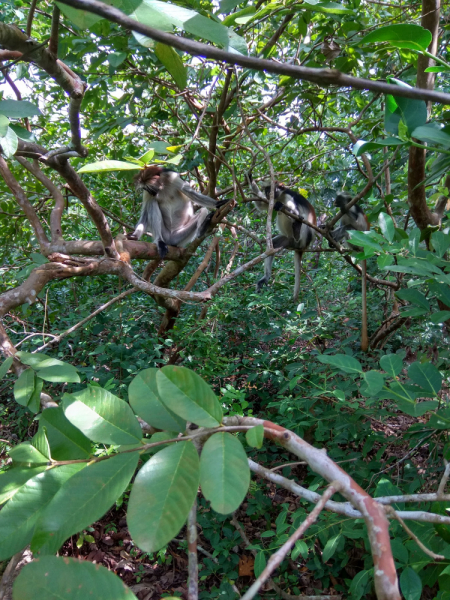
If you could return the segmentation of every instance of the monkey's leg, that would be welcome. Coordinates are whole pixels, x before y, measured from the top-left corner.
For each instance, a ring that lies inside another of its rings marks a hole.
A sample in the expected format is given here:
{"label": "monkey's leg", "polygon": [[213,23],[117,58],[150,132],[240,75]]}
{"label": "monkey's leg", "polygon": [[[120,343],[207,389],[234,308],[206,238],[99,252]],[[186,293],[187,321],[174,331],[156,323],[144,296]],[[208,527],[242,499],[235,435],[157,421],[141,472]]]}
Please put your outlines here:
{"label": "monkey's leg", "polygon": [[367,351],[369,346],[368,334],[367,319],[367,294],[366,296],[367,288],[367,269],[366,260],[364,260],[361,265],[362,271],[362,316],[361,339],[361,351]]}
{"label": "monkey's leg", "polygon": [[[263,286],[268,284],[270,280],[272,272],[272,267],[273,261],[275,257],[273,255],[266,258],[264,264],[264,275],[257,283],[256,289],[259,293]],[[289,243],[289,239],[282,235],[278,235],[273,238],[273,248],[286,248]]]}
{"label": "monkey's leg", "polygon": [[183,247],[189,244],[195,237],[199,237],[199,230],[201,229],[204,222],[210,214],[207,208],[202,208],[190,219],[188,223],[175,231],[171,232],[167,241],[169,245],[179,246]]}
{"label": "monkey's leg", "polygon": [[295,279],[294,288],[293,299],[296,303],[298,301],[300,286],[301,271],[301,267],[303,252],[296,250],[294,253],[294,261]]}

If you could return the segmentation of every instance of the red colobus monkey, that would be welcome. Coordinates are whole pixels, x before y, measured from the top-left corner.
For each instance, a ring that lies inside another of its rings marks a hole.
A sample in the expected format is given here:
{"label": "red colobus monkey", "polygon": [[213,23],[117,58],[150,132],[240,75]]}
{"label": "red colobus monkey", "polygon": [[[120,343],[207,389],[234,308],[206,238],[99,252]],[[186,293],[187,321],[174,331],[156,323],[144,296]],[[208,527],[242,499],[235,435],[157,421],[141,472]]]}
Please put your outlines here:
{"label": "red colobus monkey", "polygon": [[[362,248],[348,241],[349,237],[348,232],[352,230],[363,231],[369,231],[370,225],[365,214],[358,204],[354,204],[351,208],[347,209],[347,205],[352,199],[351,193],[343,192],[339,192],[335,198],[334,205],[341,210],[342,214],[340,221],[340,226],[331,233],[332,238],[338,242],[345,239],[345,244],[352,250],[361,251]],[[367,322],[367,302],[366,298],[367,284],[367,270],[366,259],[361,262],[362,276],[362,317],[361,340],[361,349],[366,352],[369,346]]]}
{"label": "red colobus monkey", "polygon": [[[214,210],[225,204],[228,200],[223,200],[218,202],[193,190],[188,183],[184,182],[176,172],[155,165],[142,170],[135,179],[136,188],[143,191],[142,205],[140,218],[133,233],[127,235],[128,239],[139,239],[146,233],[150,233],[154,241],[157,245],[160,258],[164,258],[168,252],[168,245],[184,247],[196,238],[204,236],[214,213],[207,209]],[[203,207],[198,212],[194,212],[194,203]]]}
{"label": "red colobus monkey", "polygon": [[[294,250],[295,281],[293,298],[296,302],[299,296],[300,284],[301,266],[303,251],[308,248],[315,238],[315,231],[301,222],[294,220],[279,210],[284,206],[295,215],[316,225],[316,216],[313,206],[298,192],[288,189],[282,184],[275,182],[274,195],[276,202],[273,209],[277,212],[277,228],[281,234],[273,237],[273,247]],[[274,256],[270,256],[265,259],[264,268],[265,272],[263,277],[257,282],[257,292],[261,291],[262,287],[270,281]],[[248,178],[251,184],[253,192],[261,199],[268,199],[270,195],[271,185],[264,185],[264,195],[249,174]],[[254,201],[255,206],[259,212],[267,212],[268,208],[267,202],[259,201]]]}

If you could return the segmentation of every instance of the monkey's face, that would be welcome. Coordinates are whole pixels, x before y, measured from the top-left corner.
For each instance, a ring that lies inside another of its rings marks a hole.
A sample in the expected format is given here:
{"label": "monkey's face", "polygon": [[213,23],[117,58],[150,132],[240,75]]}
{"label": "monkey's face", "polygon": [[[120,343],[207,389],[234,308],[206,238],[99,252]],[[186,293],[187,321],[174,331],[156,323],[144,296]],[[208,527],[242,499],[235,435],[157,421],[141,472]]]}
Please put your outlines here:
{"label": "monkey's face", "polygon": [[348,203],[352,200],[352,195],[347,192],[339,192],[336,197],[334,202],[334,206],[340,208],[341,210],[345,208]]}
{"label": "monkey's face", "polygon": [[158,190],[161,188],[162,184],[161,180],[162,168],[158,166],[150,166],[142,171],[135,177],[135,181],[136,189],[139,190],[150,188],[150,190]]}

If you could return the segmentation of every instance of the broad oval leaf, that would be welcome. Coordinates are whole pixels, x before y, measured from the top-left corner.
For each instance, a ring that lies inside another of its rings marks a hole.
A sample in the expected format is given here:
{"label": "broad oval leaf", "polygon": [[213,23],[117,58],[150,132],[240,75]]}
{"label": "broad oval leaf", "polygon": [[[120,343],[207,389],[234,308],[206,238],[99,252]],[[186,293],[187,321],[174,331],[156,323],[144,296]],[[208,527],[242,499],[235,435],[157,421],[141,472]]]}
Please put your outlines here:
{"label": "broad oval leaf", "polygon": [[[55,366],[64,366],[68,364],[60,360],[47,355],[43,353],[31,353],[23,351],[18,351],[17,356],[21,362],[35,369],[42,369]],[[38,264],[44,264],[39,262]]]}
{"label": "broad oval leaf", "polygon": [[246,439],[249,446],[257,448],[261,448],[263,444],[264,438],[264,425],[258,425],[246,431]]}
{"label": "broad oval leaf", "polygon": [[76,368],[69,364],[63,364],[63,365],[44,367],[46,368],[39,368],[37,371],[38,376],[42,379],[46,381],[53,382],[69,382],[78,383],[80,382],[80,378],[77,372]]}
{"label": "broad oval leaf", "polygon": [[441,388],[442,384],[442,377],[438,369],[431,363],[427,363],[413,362],[408,369],[408,375],[413,382],[435,395],[437,395]]}
{"label": "broad oval leaf", "polygon": [[209,427],[216,427],[222,422],[222,409],[214,393],[208,384],[198,375],[186,367],[165,366],[157,373],[156,378],[159,395],[166,406],[172,411],[184,419],[188,420],[200,426]]}
{"label": "broad oval leaf", "polygon": [[6,157],[9,158],[13,156],[17,150],[18,146],[18,138],[16,134],[10,126],[7,131],[5,137],[1,138],[1,142],[2,150]]}
{"label": "broad oval leaf", "polygon": [[434,143],[441,144],[448,148],[450,145],[450,135],[445,131],[432,124],[425,124],[414,129],[411,135],[415,138],[426,141]]}
{"label": "broad oval leaf", "polygon": [[395,226],[391,216],[385,213],[381,212],[379,215],[378,220],[381,230],[384,236],[389,242],[393,241],[395,233]]}
{"label": "broad oval leaf", "polygon": [[379,140],[378,142],[366,142],[360,139],[353,147],[353,151],[355,155],[359,157],[364,153],[378,150],[385,147],[390,146],[399,146],[404,145],[407,143],[399,138],[389,137],[383,140]]}
{"label": "broad oval leaf", "polygon": [[159,370],[155,368],[149,368],[140,372],[131,382],[128,391],[130,404],[134,411],[145,421],[149,424],[159,429],[178,432],[183,432],[186,427],[186,421],[181,418],[167,408],[160,398],[156,382],[156,376]]}
{"label": "broad oval leaf", "polygon": [[450,235],[445,233],[441,231],[437,231],[432,234],[431,238],[433,247],[436,251],[437,255],[442,259],[450,246]]}
{"label": "broad oval leaf", "polygon": [[254,573],[255,577],[257,577],[262,573],[265,568],[267,564],[266,555],[265,557],[265,552],[261,551],[256,555],[254,565]]}
{"label": "broad oval leaf", "polygon": [[85,465],[78,463],[47,470],[28,480],[8,502],[0,512],[0,560],[5,560],[28,545],[32,537],[36,522],[41,512],[49,503],[65,481],[85,467]]}
{"label": "broad oval leaf", "polygon": [[407,301],[419,306],[427,311],[431,310],[430,309],[430,305],[428,300],[424,294],[418,290],[414,288],[406,289],[397,291],[396,294],[399,298]]}
{"label": "broad oval leaf", "polygon": [[338,547],[339,543],[343,536],[339,533],[328,540],[325,545],[322,556],[322,561],[325,563],[334,555]]}
{"label": "broad oval leaf", "polygon": [[380,360],[380,365],[382,369],[392,377],[396,377],[401,371],[403,367],[403,360],[399,355],[393,354],[382,356]]}
{"label": "broad oval leaf", "polygon": [[13,591],[13,600],[62,600],[84,600],[91,598],[98,600],[137,600],[135,595],[127,588],[119,577],[102,566],[85,560],[78,560],[66,557],[47,556],[40,558],[25,566],[21,571],[14,584]]}
{"label": "broad oval leaf", "polygon": [[30,399],[34,391],[35,385],[35,372],[31,369],[25,369],[21,374],[14,384],[14,397],[16,401],[23,406],[27,406]]}
{"label": "broad oval leaf", "polygon": [[395,47],[422,51],[427,49],[431,42],[432,38],[430,31],[418,25],[412,24],[397,24],[382,27],[378,27],[363,37],[359,44],[370,44],[380,42],[389,42]]}
{"label": "broad oval leaf", "polygon": [[422,582],[418,574],[410,567],[406,567],[402,572],[400,576],[400,584],[401,590],[405,600],[420,600],[422,593]]}
{"label": "broad oval leaf", "polygon": [[6,136],[8,129],[10,121],[7,117],[1,114],[0,115],[0,138],[2,138]]}
{"label": "broad oval leaf", "polygon": [[91,440],[100,443],[120,445],[134,444],[142,439],[142,432],[138,422],[129,405],[124,401],[100,387],[88,386],[87,388],[73,394],[65,394],[62,399],[64,413],[68,420]]}
{"label": "broad oval leaf", "polygon": [[4,378],[11,366],[14,360],[12,356],[10,356],[4,360],[0,367],[0,380]]}
{"label": "broad oval leaf", "polygon": [[347,373],[352,374],[356,373],[360,374],[364,373],[362,367],[358,360],[354,358],[344,354],[339,354],[335,355],[321,355],[317,357],[320,362],[336,367]]}
{"label": "broad oval leaf", "polygon": [[[89,29],[99,21],[104,18],[85,10],[77,9],[60,2],[54,2],[60,9],[63,14],[74,24],[82,31],[85,31]],[[112,2],[108,1],[107,4],[117,4],[117,2]]]}
{"label": "broad oval leaf", "polygon": [[238,508],[246,496],[250,481],[250,472],[247,455],[238,438],[227,432],[211,435],[203,447],[200,460],[200,483],[203,495],[210,501],[213,509],[222,514],[229,514]]}
{"label": "broad oval leaf", "polygon": [[51,451],[51,455],[53,459],[58,461],[88,458],[91,453],[91,444],[88,438],[66,418],[61,407],[48,408],[43,411],[39,421],[39,429],[45,428]]}
{"label": "broad oval leaf", "polygon": [[364,378],[367,388],[368,393],[374,396],[383,388],[385,382],[385,378],[382,374],[377,371],[372,370],[364,373]]}
{"label": "broad oval leaf", "polygon": [[171,541],[178,533],[184,524],[196,498],[199,484],[199,460],[197,451],[191,442],[179,442],[168,447],[154,455],[142,468],[139,472],[132,488],[128,507],[127,520],[130,533],[137,546],[147,552],[155,552]]}
{"label": "broad oval leaf", "polygon": [[55,554],[67,538],[88,526],[103,516],[126,489],[136,469],[139,457],[138,452],[119,454],[88,466],[65,483],[39,517],[31,543],[32,551],[42,554]]}
{"label": "broad oval leaf", "polygon": [[90,173],[107,172],[127,170],[141,170],[141,166],[130,162],[113,160],[109,160],[105,161],[100,161],[92,163],[87,164],[80,168],[77,172],[80,173]]}
{"label": "broad oval leaf", "polygon": [[34,104],[28,101],[21,101],[9,99],[0,101],[0,114],[10,118],[16,119],[37,116],[42,114],[38,107]]}
{"label": "broad oval leaf", "polygon": [[24,442],[8,451],[11,458],[16,464],[27,465],[43,465],[48,463],[48,458],[40,452],[29,442]]}

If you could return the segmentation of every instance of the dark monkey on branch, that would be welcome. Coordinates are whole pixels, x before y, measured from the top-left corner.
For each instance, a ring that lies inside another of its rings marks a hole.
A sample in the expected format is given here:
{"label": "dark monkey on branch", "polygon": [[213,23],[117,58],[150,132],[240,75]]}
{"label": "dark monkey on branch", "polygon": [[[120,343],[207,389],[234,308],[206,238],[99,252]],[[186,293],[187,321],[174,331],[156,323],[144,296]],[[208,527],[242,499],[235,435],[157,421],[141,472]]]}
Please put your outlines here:
{"label": "dark monkey on branch", "polygon": [[[362,248],[348,241],[349,237],[348,232],[352,230],[363,231],[369,231],[370,225],[365,214],[358,204],[354,204],[351,208],[347,209],[347,205],[352,199],[351,193],[343,192],[339,192],[335,198],[334,205],[341,210],[342,214],[339,227],[330,233],[333,239],[338,242],[345,241],[345,245],[351,250],[362,251]],[[367,270],[366,259],[361,262],[362,276],[362,317],[361,340],[361,350],[367,351],[369,344],[368,338],[367,317],[367,302],[366,298],[367,284],[366,274]]]}
{"label": "dark monkey on branch", "polygon": [[[298,217],[316,225],[316,215],[313,207],[304,196],[297,192],[287,188],[279,182],[275,182],[274,191],[275,204],[274,209],[277,213],[277,227],[280,233],[273,238],[273,247],[294,250],[295,283],[293,297],[294,301],[298,300],[300,285],[301,265],[303,253],[311,244],[315,238],[315,231],[303,223],[293,219],[279,210],[284,206]],[[271,187],[270,183],[264,185],[264,193],[260,191],[249,173],[248,177],[253,193],[263,201],[253,201],[258,212],[267,212],[268,208],[267,200],[270,196]],[[263,286],[269,284],[274,256],[270,256],[265,259],[265,274],[257,283],[257,291],[259,292]]]}
{"label": "dark monkey on branch", "polygon": [[[146,233],[150,233],[158,248],[159,255],[162,259],[168,254],[168,245],[184,247],[196,238],[201,237],[206,233],[214,212],[209,212],[226,204],[227,200],[217,202],[211,198],[193,190],[190,185],[182,180],[177,173],[169,169],[155,165],[142,170],[135,178],[136,189],[143,190],[142,206],[140,218],[133,233],[128,235],[128,239],[139,239]],[[203,207],[198,211],[194,213],[194,203]]]}

